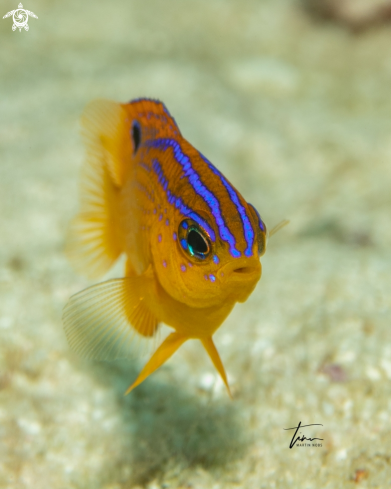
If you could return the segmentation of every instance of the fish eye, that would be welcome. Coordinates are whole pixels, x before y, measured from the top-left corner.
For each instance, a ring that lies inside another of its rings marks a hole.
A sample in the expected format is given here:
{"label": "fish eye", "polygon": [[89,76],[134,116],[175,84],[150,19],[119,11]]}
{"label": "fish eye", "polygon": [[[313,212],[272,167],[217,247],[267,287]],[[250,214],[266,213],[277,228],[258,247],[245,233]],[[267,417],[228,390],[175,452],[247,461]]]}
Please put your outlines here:
{"label": "fish eye", "polygon": [[190,228],[187,238],[188,247],[191,254],[198,255],[204,255],[208,253],[209,246],[207,242],[197,228]]}
{"label": "fish eye", "polygon": [[134,151],[134,153],[136,153],[140,145],[141,141],[141,128],[138,122],[136,121],[135,120],[132,126],[132,136]]}
{"label": "fish eye", "polygon": [[190,219],[186,219],[179,225],[178,235],[182,248],[191,256],[203,260],[211,253],[211,246],[210,239],[205,230],[200,227],[197,223]]}

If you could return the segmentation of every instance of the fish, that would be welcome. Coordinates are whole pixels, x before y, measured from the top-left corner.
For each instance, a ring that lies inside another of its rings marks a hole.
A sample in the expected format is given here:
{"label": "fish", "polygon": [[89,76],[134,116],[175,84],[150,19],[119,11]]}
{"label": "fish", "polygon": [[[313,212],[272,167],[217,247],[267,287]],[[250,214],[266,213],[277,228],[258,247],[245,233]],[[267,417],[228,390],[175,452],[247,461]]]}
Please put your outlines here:
{"label": "fish", "polygon": [[175,120],[161,101],[141,97],[124,104],[108,100],[96,100],[87,105],[81,119],[86,155],[81,177],[81,210],[71,224],[67,242],[67,254],[76,270],[94,280],[105,274],[122,255],[126,257],[123,277],[98,283],[72,296],[64,308],[63,317],[64,330],[71,349],[88,359],[109,360],[128,357],[135,338],[153,339],[163,324],[171,328],[170,333],[154,352],[125,394],[129,393],[160,367],[189,339],[199,339],[232,397],[225,369],[212,337],[230,313],[236,303],[245,302],[260,279],[262,270],[260,258],[265,252],[268,231],[257,210],[249,204],[221,172],[183,137]]}

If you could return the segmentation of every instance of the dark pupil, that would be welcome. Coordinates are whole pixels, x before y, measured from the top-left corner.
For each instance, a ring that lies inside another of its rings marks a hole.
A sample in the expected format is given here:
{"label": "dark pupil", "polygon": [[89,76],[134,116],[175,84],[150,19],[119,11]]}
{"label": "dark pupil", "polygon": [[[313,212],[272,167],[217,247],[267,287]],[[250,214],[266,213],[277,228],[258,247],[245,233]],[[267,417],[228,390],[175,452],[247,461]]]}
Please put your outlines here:
{"label": "dark pupil", "polygon": [[141,130],[139,125],[136,121],[133,125],[132,130],[132,134],[134,149],[134,153],[136,153],[139,147],[141,140]]}
{"label": "dark pupil", "polygon": [[208,250],[208,246],[206,242],[199,232],[195,230],[191,229],[187,237],[188,246],[191,252],[195,253],[202,254],[206,253]]}

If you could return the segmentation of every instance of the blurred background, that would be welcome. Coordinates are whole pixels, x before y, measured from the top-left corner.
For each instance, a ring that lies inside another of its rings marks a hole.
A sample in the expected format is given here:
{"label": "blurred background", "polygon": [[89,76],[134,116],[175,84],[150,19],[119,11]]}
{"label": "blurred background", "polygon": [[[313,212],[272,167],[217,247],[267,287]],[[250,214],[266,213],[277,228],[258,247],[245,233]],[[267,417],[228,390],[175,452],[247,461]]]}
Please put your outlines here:
{"label": "blurred background", "polygon": [[[12,31],[12,17],[0,21],[0,488],[202,488],[301,488],[388,487],[391,479],[391,405],[390,284],[391,128],[391,9],[389,0],[115,0],[110,2],[25,0],[23,6],[39,17],[29,19],[29,31]],[[69,296],[90,284],[73,272],[63,253],[67,224],[78,209],[78,180],[84,152],[79,134],[79,118],[84,106],[93,98],[102,97],[123,101],[142,96],[162,99],[175,118],[184,136],[216,165],[258,210],[270,228],[285,217],[292,222],[269,241],[260,284],[247,302],[237,306],[215,337],[235,395],[231,402],[198,342],[187,342],[163,368],[124,399],[123,394],[143,364],[136,362],[96,363],[83,361],[70,351],[62,329],[61,312]],[[283,430],[299,423],[324,425],[305,435],[323,438],[322,447],[289,447],[291,433]],[[1,16],[17,7],[17,0],[2,0]]]}

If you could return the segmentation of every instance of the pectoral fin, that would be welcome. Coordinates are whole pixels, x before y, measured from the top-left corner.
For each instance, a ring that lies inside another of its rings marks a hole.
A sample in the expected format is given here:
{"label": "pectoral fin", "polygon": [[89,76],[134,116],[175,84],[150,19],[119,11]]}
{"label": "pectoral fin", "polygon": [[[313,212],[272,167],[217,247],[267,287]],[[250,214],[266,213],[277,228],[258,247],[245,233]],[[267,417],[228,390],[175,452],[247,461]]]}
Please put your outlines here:
{"label": "pectoral fin", "polygon": [[152,338],[156,333],[158,326],[158,320],[149,310],[143,302],[143,283],[147,280],[143,277],[131,276],[121,279],[115,279],[92,286],[71,297],[64,309],[63,318],[65,332],[69,343],[73,350],[86,358],[101,360],[113,360],[119,358],[127,358],[133,356],[131,344],[137,335],[141,338]]}
{"label": "pectoral fin", "polygon": [[135,382],[129,387],[125,393],[125,395],[129,394],[134,388],[140,384],[150,375],[167,361],[175,352],[188,338],[176,332],[169,335],[158,348],[144,367]]}

